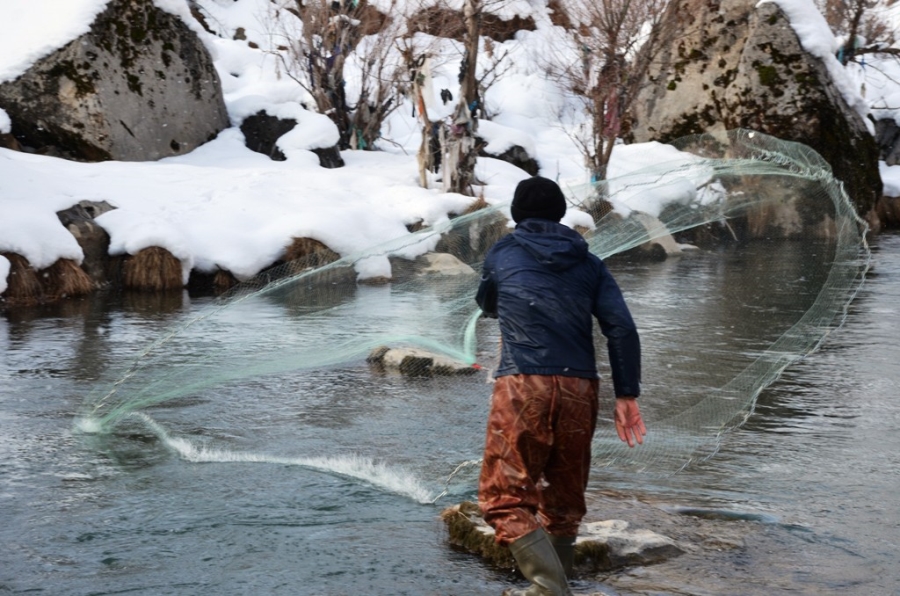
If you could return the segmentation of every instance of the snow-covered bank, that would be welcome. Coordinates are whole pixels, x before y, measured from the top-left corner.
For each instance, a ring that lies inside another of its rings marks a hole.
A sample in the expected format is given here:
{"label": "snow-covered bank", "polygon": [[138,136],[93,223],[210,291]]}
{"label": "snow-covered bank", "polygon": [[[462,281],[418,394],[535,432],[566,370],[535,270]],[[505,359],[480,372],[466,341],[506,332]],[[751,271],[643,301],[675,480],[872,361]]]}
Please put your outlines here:
{"label": "snow-covered bank", "polygon": [[[189,271],[228,270],[240,279],[250,277],[277,260],[294,237],[314,238],[344,256],[405,236],[409,224],[434,225],[468,208],[473,198],[441,192],[436,178],[429,189],[419,187],[416,154],[421,138],[420,125],[408,100],[391,115],[381,131],[385,139],[377,152],[343,151],[344,168],[324,170],[311,149],[335,144],[336,128],[325,116],[302,109],[305,92],[286,75],[273,53],[281,42],[269,0],[199,1],[208,23],[221,37],[208,33],[190,17],[185,0],[153,0],[158,7],[183,17],[199,35],[215,60],[233,126],[189,155],[152,162],[80,163],[0,149],[0,251],[20,254],[39,270],[62,258],[81,262],[83,251],[55,214],[83,200],[105,201],[117,208],[96,220],[111,235],[110,254],[132,254],[155,245],[166,249],[182,261],[186,278]],[[497,153],[515,144],[523,148],[540,163],[542,175],[558,180],[564,188],[578,187],[589,179],[582,156],[569,134],[585,122],[561,88],[541,73],[540,57],[559,36],[543,4],[523,1],[506,3],[506,16],[527,15],[533,18],[537,29],[518,33],[514,39],[494,45],[494,55],[507,54],[508,70],[485,92],[484,103],[493,120],[484,122],[479,132]],[[33,62],[86,31],[108,0],[36,0],[0,6],[0,82],[18,76]],[[287,161],[275,162],[246,148],[238,125],[243,118],[260,110],[299,121],[297,127],[278,141]],[[489,204],[506,203],[525,172],[497,159],[479,158],[477,190]],[[440,102],[441,87],[457,92],[460,55],[452,40],[433,43],[447,53],[433,63],[433,119],[448,115],[453,105]],[[779,0],[804,42],[827,55],[835,46],[818,14],[804,20],[807,0]],[[672,148],[651,144],[617,147],[609,172],[615,177],[646,164],[658,164],[676,158]],[[388,259],[361,261],[357,271],[362,278],[390,275]],[[660,198],[647,194],[637,199],[646,203],[622,205],[622,210],[643,209],[653,213]],[[0,294],[7,289],[11,263],[0,255]],[[888,194],[900,191],[893,168],[882,167]],[[0,134],[10,132],[10,118],[0,109]],[[878,98],[894,97],[882,89]],[[240,27],[243,39],[233,39]]]}
{"label": "snow-covered bank", "polygon": [[[245,279],[277,260],[293,237],[312,237],[344,256],[408,234],[406,224],[435,224],[466,209],[473,198],[419,187],[415,154],[422,136],[410,103],[401,107],[388,119],[383,134],[389,138],[378,152],[344,151],[345,168],[324,170],[310,149],[335,143],[337,130],[326,117],[299,108],[304,92],[280,72],[276,59],[266,52],[276,45],[268,2],[241,0],[233,3],[201,2],[208,17],[224,37],[215,37],[192,23],[215,59],[233,125],[260,109],[298,120],[298,127],[278,142],[288,161],[275,162],[246,148],[239,128],[226,129],[218,138],[190,154],[157,162],[136,163],[114,162],[87,164],[0,149],[0,250],[21,254],[38,270],[62,258],[82,261],[81,249],[55,214],[83,200],[105,201],[117,208],[96,220],[111,235],[110,254],[133,254],[152,245],[164,248],[181,260],[186,271],[225,269]],[[586,178],[580,156],[558,121],[559,103],[566,101],[558,90],[534,79],[537,64],[526,58],[535,54],[523,42],[511,41],[506,49],[516,56],[515,67],[487,100],[498,115],[495,126],[485,126],[484,136],[495,146],[524,145],[546,164],[541,174],[580,183]],[[106,4],[103,0],[41,0],[29,8],[0,9],[0,52],[0,81],[21,74],[28,65],[86,30]],[[502,161],[481,158],[476,176],[485,184],[477,189],[488,203],[508,201],[517,182],[529,174]],[[389,263],[385,260],[366,260],[357,267],[361,277],[389,275]],[[435,79],[442,84],[454,81],[459,57],[435,68]],[[185,1],[153,0],[161,8],[187,16]],[[258,49],[230,38],[237,27],[244,27]],[[10,263],[0,256],[0,292],[6,289]],[[0,132],[9,132],[9,119],[0,111]],[[518,101],[537,88],[544,91],[527,102]],[[541,44],[541,34],[535,31],[528,39]],[[59,15],[53,19],[38,18],[47,14]],[[513,130],[504,121],[520,126]]]}

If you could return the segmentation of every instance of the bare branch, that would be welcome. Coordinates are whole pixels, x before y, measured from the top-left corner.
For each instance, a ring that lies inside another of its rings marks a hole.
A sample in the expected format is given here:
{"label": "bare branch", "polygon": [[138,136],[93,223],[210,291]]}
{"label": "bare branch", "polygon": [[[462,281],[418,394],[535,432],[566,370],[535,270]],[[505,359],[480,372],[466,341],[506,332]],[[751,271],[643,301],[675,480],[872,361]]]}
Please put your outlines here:
{"label": "bare branch", "polygon": [[278,35],[286,40],[282,49],[272,51],[287,76],[298,84],[311,98],[316,111],[326,115],[336,124],[340,135],[339,146],[343,149],[372,149],[380,134],[382,123],[399,104],[397,95],[403,70],[402,63],[393,46],[401,20],[391,18],[377,11],[364,0],[278,0],[273,9],[273,18],[282,25]]}
{"label": "bare branch", "polygon": [[870,47],[856,48],[854,51],[854,55],[859,55],[870,54],[891,56],[900,58],[900,48],[876,46],[868,46]]}
{"label": "bare branch", "polygon": [[845,65],[861,52],[859,45],[890,47],[896,44],[898,33],[898,28],[885,19],[883,13],[886,3],[882,0],[816,0],[817,4],[833,32],[845,38],[838,57]]}
{"label": "bare branch", "polygon": [[567,31],[567,42],[564,50],[552,58],[546,69],[581,101],[590,123],[575,129],[570,136],[583,153],[586,164],[595,178],[603,180],[615,141],[628,127],[630,109],[650,67],[664,44],[674,33],[675,14],[670,8],[670,0],[566,0],[560,3],[573,26]]}

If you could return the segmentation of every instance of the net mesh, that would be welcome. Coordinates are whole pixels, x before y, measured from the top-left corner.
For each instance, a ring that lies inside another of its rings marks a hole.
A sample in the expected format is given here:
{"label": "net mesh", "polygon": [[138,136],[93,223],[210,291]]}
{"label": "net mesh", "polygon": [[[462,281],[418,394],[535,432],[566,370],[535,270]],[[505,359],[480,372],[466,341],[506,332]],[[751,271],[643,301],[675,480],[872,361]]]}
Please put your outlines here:
{"label": "net mesh", "polygon": [[[623,288],[641,333],[645,356],[642,407],[650,432],[642,448],[629,449],[610,432],[598,432],[594,444],[594,465],[668,473],[715,452],[722,435],[748,417],[760,392],[791,364],[816,349],[840,322],[864,278],[869,259],[864,226],[826,163],[811,149],[746,130],[684,139],[674,145],[683,152],[678,159],[594,185],[563,186],[572,211],[584,213],[580,229],[595,254],[606,260]],[[418,379],[416,389],[451,403],[489,401],[491,369],[496,360],[499,334],[496,321],[482,318],[473,300],[484,255],[496,240],[511,231],[506,204],[463,215],[370,250],[319,266],[320,254],[286,264],[239,286],[149,344],[114,381],[100,384],[86,401],[80,428],[107,434],[124,419],[148,421],[147,408],[225,387],[245,386],[253,380],[301,370],[321,388],[342,382],[334,367],[357,366],[371,391],[393,379],[384,369]],[[428,474],[453,481],[471,487],[481,444],[441,460]],[[387,287],[357,284],[356,266],[366,259],[390,259],[394,276]],[[705,256],[668,259],[657,277],[636,274],[667,250],[683,250],[689,244]],[[689,281],[693,274],[725,289],[715,297],[705,296]],[[730,294],[732,262],[753,280],[734,285],[740,292]],[[722,302],[716,311],[722,320],[710,321],[701,306],[710,299]],[[597,331],[597,352],[602,372],[606,350]]]}

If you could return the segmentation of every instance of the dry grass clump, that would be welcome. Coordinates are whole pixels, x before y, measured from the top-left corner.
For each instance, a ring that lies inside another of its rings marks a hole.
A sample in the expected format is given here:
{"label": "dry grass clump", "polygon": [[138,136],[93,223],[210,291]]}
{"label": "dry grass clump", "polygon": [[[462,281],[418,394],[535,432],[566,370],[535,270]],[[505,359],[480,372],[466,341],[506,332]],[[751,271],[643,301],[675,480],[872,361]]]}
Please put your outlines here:
{"label": "dry grass clump", "polygon": [[77,264],[72,259],[60,259],[48,268],[42,271],[42,278],[46,300],[55,300],[68,297],[85,295],[90,293],[94,288],[93,282],[89,275]]}
{"label": "dry grass clump", "polygon": [[202,272],[195,269],[191,271],[187,287],[191,293],[208,294],[219,296],[235,287],[239,285],[239,281],[230,271],[222,269],[217,269],[212,272]]}
{"label": "dry grass clump", "polygon": [[339,259],[340,255],[333,251],[320,241],[310,238],[296,238],[295,236],[287,247],[283,259],[287,263],[292,264],[291,270],[295,273],[299,272],[305,269],[319,267],[333,262]]}
{"label": "dry grass clump", "polygon": [[10,263],[10,270],[7,280],[7,288],[3,295],[6,304],[10,306],[28,306],[38,304],[43,300],[43,289],[39,279],[39,274],[30,264],[26,258],[16,253],[8,252],[0,252],[0,256],[5,257]]}
{"label": "dry grass clump", "polygon": [[229,271],[218,269],[213,277],[212,284],[216,291],[222,291],[227,290],[239,283],[238,281],[232,273]]}
{"label": "dry grass clump", "polygon": [[486,208],[490,206],[486,201],[483,194],[480,194],[465,210],[462,215],[467,215]]}
{"label": "dry grass clump", "polygon": [[0,252],[11,264],[10,271],[7,281],[7,290],[2,294],[5,306],[33,306],[67,297],[89,294],[94,288],[93,282],[84,270],[71,259],[59,259],[51,266],[39,271],[34,269],[25,257],[16,253]]}
{"label": "dry grass clump", "polygon": [[548,7],[550,10],[550,17],[552,24],[566,29],[567,31],[573,28],[572,21],[560,0],[549,0]]}
{"label": "dry grass clump", "polygon": [[[463,41],[466,34],[465,18],[462,11],[435,6],[431,6],[420,11],[408,18],[407,27],[411,33],[421,32],[438,37],[450,38],[459,41]],[[511,19],[505,20],[496,15],[481,11],[481,35],[500,43],[513,39],[517,32],[523,30],[534,31],[536,27],[533,17],[523,18],[517,15]]]}
{"label": "dry grass clump", "polygon": [[0,148],[4,148],[9,149],[15,151],[24,151],[21,145],[15,137],[11,134],[0,134]]}
{"label": "dry grass clump", "polygon": [[146,291],[159,291],[179,289],[183,287],[182,262],[164,248],[158,247],[150,247],[142,250],[136,254],[125,258],[123,266],[123,286],[127,289],[132,289]]}

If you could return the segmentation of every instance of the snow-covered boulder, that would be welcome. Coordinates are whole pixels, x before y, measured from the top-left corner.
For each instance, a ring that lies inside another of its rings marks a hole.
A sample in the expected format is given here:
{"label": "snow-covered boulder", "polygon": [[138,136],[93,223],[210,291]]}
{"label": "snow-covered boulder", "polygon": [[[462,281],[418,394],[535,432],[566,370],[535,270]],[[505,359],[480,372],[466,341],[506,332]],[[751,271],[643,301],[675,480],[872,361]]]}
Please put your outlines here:
{"label": "snow-covered boulder", "polygon": [[649,214],[638,212],[634,212],[629,215],[647,230],[647,234],[653,239],[630,251],[631,256],[653,261],[662,261],[671,256],[676,256],[682,254],[682,248],[669,232],[661,233],[660,230],[666,230],[665,225],[658,219]]}
{"label": "snow-covered boulder", "polygon": [[180,17],[159,8],[153,0],[111,0],[95,19],[87,32],[33,63],[23,75],[0,84],[0,108],[9,115],[13,135],[26,148],[73,159],[92,161],[148,161],[187,153],[214,137],[229,124],[219,79],[210,56],[198,35]]}
{"label": "snow-covered boulder", "polygon": [[540,167],[535,155],[536,153],[533,141],[526,133],[485,120],[481,120],[476,135],[480,156],[496,158],[516,166],[533,176],[538,174]]}
{"label": "snow-covered boulder", "polygon": [[756,130],[778,138],[802,143],[814,149],[828,162],[861,213],[869,213],[882,192],[878,168],[878,149],[862,115],[867,109],[857,90],[853,88],[833,53],[837,44],[811,0],[782,0],[766,2],[743,0],[677,0],[675,6],[678,35],[671,41],[635,102],[633,140],[639,142],[655,140],[666,142],[686,135],[742,128]]}
{"label": "snow-covered boulder", "polygon": [[[317,155],[321,166],[327,168],[336,168],[343,167],[344,163],[337,145],[339,135],[336,126],[326,117],[306,110],[299,105],[281,106],[281,108],[290,107],[294,110],[287,116],[277,111],[274,116],[265,109],[244,118],[239,127],[245,138],[245,144],[249,149],[266,155],[276,161],[284,161],[288,158],[279,142],[297,129],[298,120],[304,120],[303,125],[297,132],[301,138],[300,143],[295,140],[292,148],[309,150]],[[322,135],[315,132],[317,128],[326,128],[326,134],[333,132],[333,139],[328,142],[318,140]],[[307,120],[317,120],[318,126],[311,126]],[[291,113],[296,117],[290,117]]]}

